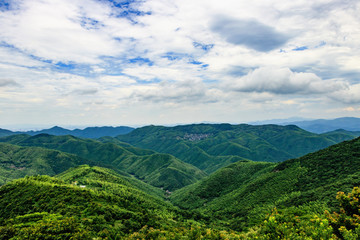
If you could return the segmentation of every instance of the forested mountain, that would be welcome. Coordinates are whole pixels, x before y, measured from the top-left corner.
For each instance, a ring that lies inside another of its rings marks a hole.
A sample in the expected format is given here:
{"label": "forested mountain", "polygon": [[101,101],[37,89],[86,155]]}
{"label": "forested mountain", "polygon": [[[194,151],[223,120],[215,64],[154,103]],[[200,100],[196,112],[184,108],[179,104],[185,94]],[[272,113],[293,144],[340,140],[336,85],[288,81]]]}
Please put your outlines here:
{"label": "forested mountain", "polygon": [[[115,173],[108,170],[96,167],[84,166],[67,171],[56,178],[45,176],[35,176],[17,180],[5,185],[0,188],[0,222],[2,226],[0,233],[3,237],[6,230],[6,240],[16,235],[17,239],[62,239],[70,239],[70,235],[77,239],[92,239],[96,237],[108,237],[112,239],[120,237],[132,232],[138,231],[144,226],[157,227],[167,221],[175,221],[175,208],[160,198],[147,194],[143,191],[145,184],[139,185],[133,184]],[[147,186],[150,190],[152,186]]]}
{"label": "forested mountain", "polygon": [[129,173],[146,182],[154,186],[161,187],[171,191],[193,183],[207,175],[192,165],[185,163],[174,157],[168,154],[160,154],[150,150],[141,149],[130,146],[121,146],[110,143],[102,143],[95,140],[78,138],[73,136],[56,136],[45,134],[40,134],[35,136],[23,135],[15,135],[1,138],[0,142],[6,142],[23,146],[34,146],[57,150],[77,155],[82,158],[87,159],[101,166],[105,166]]}
{"label": "forested mountain", "polygon": [[32,135],[32,136],[45,133],[45,134],[49,134],[58,136],[63,135],[72,135],[77,137],[88,138],[94,138],[94,139],[106,136],[114,137],[118,135],[130,133],[134,128],[124,126],[112,127],[106,127],[108,126],[100,127],[88,127],[84,129],[78,129],[70,130],[56,126],[52,127],[52,128],[35,131],[31,130],[32,131],[12,131],[4,129],[0,129],[0,137],[5,136],[9,136],[15,134],[23,134]]}
{"label": "forested mountain", "polygon": [[23,147],[4,143],[0,143],[0,185],[15,179],[30,175],[48,175],[52,176],[62,172],[71,167],[83,164],[91,164],[92,162],[72,154],[66,153],[56,150],[46,149],[38,147]]}
{"label": "forested mountain", "polygon": [[[360,209],[356,201],[360,195],[360,190],[355,189],[348,196],[338,191],[349,192],[360,183],[360,138],[325,147],[344,140],[355,138],[358,133],[341,130],[320,134],[313,134],[294,126],[265,125],[261,126],[218,124],[198,124],[173,127],[148,126],[115,138],[108,136],[97,140],[80,138],[68,135],[60,136],[41,134],[33,136],[20,134],[0,138],[0,239],[24,239],[31,235],[35,239],[47,237],[53,239],[162,239],[359,239],[360,230],[354,217]],[[172,152],[209,171],[209,176],[197,168],[165,152]],[[318,148],[326,148],[298,158],[294,157]]]}
{"label": "forested mountain", "polygon": [[9,130],[3,129],[0,128],[0,137],[6,136],[10,136],[11,135],[15,133]]}
{"label": "forested mountain", "polygon": [[[39,239],[43,238],[58,239],[229,239],[358,239],[360,231],[358,223],[360,189],[352,187],[360,185],[360,138],[344,142],[302,157],[285,161],[281,163],[257,162],[243,160],[221,169],[194,184],[176,191],[170,195],[171,202],[183,209],[178,209],[165,200],[169,195],[164,195],[164,191],[142,182],[130,176],[125,176],[108,169],[84,165],[72,168],[53,177],[43,176],[33,176],[12,181],[0,187],[0,239]],[[54,151],[35,147],[21,147],[8,144],[1,144],[8,148]],[[23,136],[23,143],[36,142],[34,137]],[[47,135],[40,135],[38,141],[43,142]],[[347,195],[338,191],[351,192]]]}
{"label": "forested mountain", "polygon": [[90,187],[93,189],[100,189],[105,186],[110,188],[112,184],[124,186],[144,192],[157,198],[164,199],[164,191],[159,188],[155,187],[135,178],[130,175],[129,176],[121,174],[113,170],[96,166],[91,167],[88,165],[81,165],[76,167],[72,167],[67,170],[56,175],[55,177],[62,180],[67,183],[74,184],[78,186],[82,185],[89,188]]}
{"label": "forested mountain", "polygon": [[329,132],[327,132],[320,135],[327,137],[325,138],[328,138],[334,140],[332,141],[340,142],[353,139],[360,136],[360,131],[347,131],[343,129],[339,129]]}
{"label": "forested mountain", "polygon": [[[270,125],[262,125],[256,126],[243,124],[239,125],[221,124],[196,124],[172,127],[150,126],[136,129],[130,133],[125,135],[116,136],[117,143],[121,142],[125,142],[135,146],[154,150],[158,152],[168,153],[209,173],[213,172],[218,169],[240,160],[247,160],[273,162],[283,161],[287,159],[299,157],[304,155],[327,147],[341,141],[354,138],[355,136],[344,133],[342,137],[331,135],[320,135],[308,132],[293,125],[286,126]],[[106,142],[111,141],[107,137]]]}
{"label": "forested mountain", "polygon": [[279,164],[247,162],[238,162],[219,170],[201,181],[174,192],[170,198],[173,203],[185,209],[196,209],[207,215],[223,221],[234,229],[242,230],[249,226],[259,224],[267,213],[273,208],[284,209],[294,206],[300,206],[319,203],[323,207],[333,210],[337,207],[335,196],[338,191],[350,192],[353,187],[360,185],[360,138],[344,142],[302,157],[285,161]]}

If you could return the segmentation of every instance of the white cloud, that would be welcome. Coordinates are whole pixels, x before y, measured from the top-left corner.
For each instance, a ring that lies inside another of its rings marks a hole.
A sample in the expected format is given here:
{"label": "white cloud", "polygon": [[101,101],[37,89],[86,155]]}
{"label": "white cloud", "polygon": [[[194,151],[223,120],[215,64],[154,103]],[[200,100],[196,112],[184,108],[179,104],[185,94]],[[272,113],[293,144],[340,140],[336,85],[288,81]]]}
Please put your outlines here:
{"label": "white cloud", "polygon": [[314,74],[313,73],[293,72],[288,68],[269,68],[263,67],[250,72],[245,76],[238,79],[227,84],[227,88],[234,91],[247,92],[267,92],[277,94],[312,94],[329,93],[337,91],[340,89],[346,89],[348,86],[346,82],[334,80],[323,80]]}
{"label": "white cloud", "polygon": [[360,84],[353,84],[355,85],[351,85],[348,89],[341,89],[338,91],[337,91],[330,95],[331,98],[337,101],[339,101],[346,104],[360,104]]}
{"label": "white cloud", "polygon": [[[360,2],[355,0],[322,0],[316,1],[258,0],[250,2],[234,0],[217,1],[213,0],[184,0],[180,1],[166,0],[133,1],[129,8],[146,14],[123,13],[128,7],[116,8],[110,1],[82,0],[13,0],[16,7],[0,12],[0,83],[1,99],[0,106],[2,112],[21,121],[21,114],[35,114],[33,121],[43,121],[43,116],[49,115],[45,121],[83,121],[114,122],[113,118],[134,122],[147,118],[155,124],[160,115],[166,120],[181,122],[194,120],[235,122],[244,119],[269,118],[273,115],[283,116],[300,113],[306,115],[343,113],[342,109],[349,108],[358,109],[359,76],[360,34]],[[12,122],[11,118],[0,114],[2,121]],[[174,113],[173,108],[179,109],[178,113]],[[94,117],[88,117],[91,111]],[[248,26],[257,27],[251,30]]]}
{"label": "white cloud", "polygon": [[81,26],[81,22],[82,18],[92,18],[100,23],[107,18],[111,10],[99,2],[93,1],[66,1],[61,0],[41,1],[30,0],[21,2],[21,9],[14,11],[3,12],[0,17],[0,26],[2,30],[0,34],[2,40],[22,50],[39,57],[48,60],[52,60],[56,62],[66,62],[95,63],[99,62],[98,56],[109,55],[113,55],[122,50],[121,46],[108,34],[100,29],[87,29]]}
{"label": "white cloud", "polygon": [[12,79],[1,79],[0,77],[0,87],[13,86],[19,86],[19,84],[15,81]]}

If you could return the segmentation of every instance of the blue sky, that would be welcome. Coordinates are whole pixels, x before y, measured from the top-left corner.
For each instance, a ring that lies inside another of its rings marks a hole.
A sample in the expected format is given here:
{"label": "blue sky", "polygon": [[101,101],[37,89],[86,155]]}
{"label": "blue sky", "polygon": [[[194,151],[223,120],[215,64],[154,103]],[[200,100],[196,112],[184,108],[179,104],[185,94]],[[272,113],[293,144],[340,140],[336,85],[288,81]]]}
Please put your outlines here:
{"label": "blue sky", "polygon": [[225,122],[236,123],[297,116],[307,118],[333,118],[345,116],[360,117],[360,20],[360,2],[353,0],[318,0],[314,1],[260,0],[251,1],[233,0],[216,1],[164,0],[123,1],[119,0],[6,0],[0,2],[0,86],[0,127],[20,128],[26,126],[75,126],[171,124],[202,122]]}

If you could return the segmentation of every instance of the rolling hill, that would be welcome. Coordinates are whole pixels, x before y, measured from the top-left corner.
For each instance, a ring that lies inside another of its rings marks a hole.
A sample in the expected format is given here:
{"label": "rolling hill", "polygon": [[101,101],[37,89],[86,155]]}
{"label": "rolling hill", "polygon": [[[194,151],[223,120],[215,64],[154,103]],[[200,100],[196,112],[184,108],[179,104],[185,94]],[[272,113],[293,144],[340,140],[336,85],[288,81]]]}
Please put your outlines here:
{"label": "rolling hill", "polygon": [[321,134],[321,135],[326,137],[327,138],[337,142],[341,142],[343,141],[350,140],[352,139],[360,136],[360,131],[347,131],[343,129],[338,129],[333,131],[332,131]]}
{"label": "rolling hill", "polygon": [[167,221],[175,221],[176,209],[158,197],[145,193],[144,191],[152,191],[153,187],[140,182],[134,183],[110,170],[97,167],[81,166],[69,170],[56,177],[40,176],[27,177],[10,182],[0,188],[0,236],[6,236],[8,240],[12,237],[19,239],[71,239],[93,239],[97,237],[101,238],[105,236],[112,239],[118,239],[126,234],[140,230],[143,226],[158,227]]}
{"label": "rolling hill", "polygon": [[[337,143],[342,140],[356,137],[348,134],[348,138],[328,137],[331,135],[320,135],[308,132],[294,125],[285,126],[271,125],[262,125],[256,126],[243,124],[239,125],[221,124],[195,124],[172,127],[150,126],[136,129],[129,134],[117,136],[115,141],[125,142],[138,147],[150,149],[159,152],[171,154],[178,158],[199,168],[208,173],[211,173],[222,167],[241,160],[247,160],[271,162],[279,162],[287,159],[299,157],[311,152],[316,151]],[[108,137],[105,141],[110,141]]]}
{"label": "rolling hill", "polygon": [[161,187],[171,191],[195,182],[207,175],[192,165],[185,163],[174,157],[168,154],[162,154],[149,150],[141,149],[130,146],[121,146],[110,143],[103,143],[94,140],[78,138],[73,136],[56,136],[45,134],[40,134],[35,136],[21,135],[15,135],[1,138],[0,142],[6,142],[29,147],[34,146],[57,150],[68,153],[74,154],[82,158],[90,160],[96,164],[126,172],[154,186]]}
{"label": "rolling hill", "polygon": [[[53,177],[36,175],[11,181],[0,187],[0,239],[39,239],[43,238],[60,239],[234,239],[358,239],[359,235],[356,215],[359,207],[360,188],[353,188],[360,185],[360,138],[343,142],[310,154],[278,163],[242,160],[220,169],[193,184],[184,187],[164,197],[164,191],[149,185],[127,174],[122,174],[109,169],[87,165],[75,166]],[[78,139],[71,136],[57,137],[42,134],[35,136],[19,135],[6,138],[9,142],[27,145],[36,144],[51,147],[55,145],[85,153],[90,152],[92,148],[100,149],[104,146],[113,150],[121,147],[110,143],[102,143],[92,140]],[[16,156],[23,151],[52,151],[70,156],[74,155],[44,148],[29,146],[16,146],[2,143],[5,156]],[[149,156],[152,151],[138,149],[123,143],[122,151],[128,151],[137,156]],[[341,209],[338,213],[328,213],[339,209],[339,201]],[[337,191],[351,192],[347,195]],[[67,145],[69,141],[78,142]],[[133,153],[140,150],[139,155]]]}
{"label": "rolling hill", "polygon": [[234,229],[242,230],[249,226],[259,224],[267,213],[271,212],[272,208],[284,209],[295,206],[302,206],[318,202],[332,210],[337,206],[335,196],[338,191],[350,192],[353,187],[360,185],[360,138],[343,142],[317,152],[309,154],[299,158],[288,160],[278,164],[249,162],[238,162],[221,169],[200,181],[176,191],[171,195],[171,201],[179,207],[192,210],[196,209],[205,214],[224,221]]}
{"label": "rolling hill", "polygon": [[66,170],[71,167],[77,166],[83,164],[90,164],[94,162],[79,157],[75,155],[62,152],[57,150],[53,150],[36,147],[23,147],[4,143],[0,143],[0,185],[15,179],[24,177],[28,175],[48,175],[52,176]]}

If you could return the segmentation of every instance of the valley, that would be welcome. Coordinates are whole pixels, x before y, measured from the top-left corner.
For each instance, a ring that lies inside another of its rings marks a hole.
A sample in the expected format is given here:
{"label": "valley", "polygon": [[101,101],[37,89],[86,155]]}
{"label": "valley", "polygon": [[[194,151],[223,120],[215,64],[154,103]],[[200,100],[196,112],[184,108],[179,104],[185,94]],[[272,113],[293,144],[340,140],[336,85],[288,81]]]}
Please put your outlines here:
{"label": "valley", "polygon": [[357,188],[360,184],[360,140],[355,132],[340,130],[319,134],[311,133],[292,125],[287,126],[269,125],[192,124],[172,127],[150,126],[135,129],[126,134],[102,137],[97,139],[82,138],[69,135],[51,135],[43,133],[35,135],[17,134],[0,137],[0,239],[42,239],[265,239],[358,239],[360,229],[356,223],[357,219],[355,215],[359,205],[351,199],[357,199]]}

